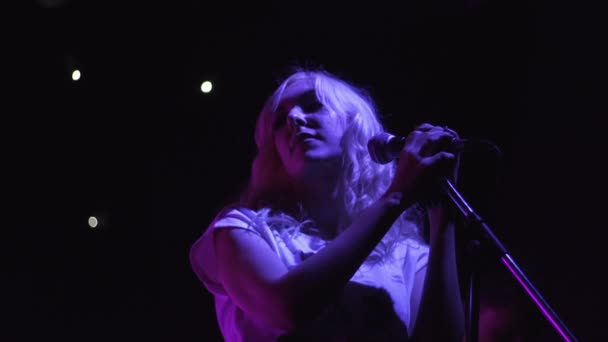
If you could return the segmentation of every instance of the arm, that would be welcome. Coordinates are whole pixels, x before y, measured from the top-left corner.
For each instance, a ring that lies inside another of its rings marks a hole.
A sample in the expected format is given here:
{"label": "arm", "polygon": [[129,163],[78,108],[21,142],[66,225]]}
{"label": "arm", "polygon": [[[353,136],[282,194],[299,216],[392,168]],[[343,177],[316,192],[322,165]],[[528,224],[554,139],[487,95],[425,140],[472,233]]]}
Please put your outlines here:
{"label": "arm", "polygon": [[288,331],[293,331],[319,315],[346,284],[400,214],[403,208],[400,204],[401,195],[392,194],[383,197],[353,220],[353,224],[335,239],[324,249],[307,259],[303,263],[288,271],[271,249],[259,236],[242,229],[220,229],[215,234],[215,242],[220,280],[228,293],[238,306],[252,316],[258,317],[273,326]]}
{"label": "arm", "polygon": [[416,276],[412,300],[412,311],[414,326],[411,336],[413,341],[462,341],[464,334],[464,311],[460,294],[456,262],[454,225],[448,221],[445,209],[432,207],[429,211],[430,235],[430,250],[429,261],[423,273],[422,269]]}
{"label": "arm", "polygon": [[[418,272],[415,278],[410,300],[413,329],[409,329],[413,341],[462,341],[464,334],[464,312],[461,300],[456,261],[455,238],[454,225],[449,220],[447,209],[440,204],[431,204],[436,201],[435,181],[438,176],[450,174],[455,178],[458,165],[458,159],[452,154],[441,151],[441,145],[457,137],[456,131],[426,124],[422,124],[413,132],[408,137],[400,158],[398,172],[392,186],[399,189],[404,187],[418,199],[430,204],[427,212],[429,216],[430,240],[429,260],[426,267]],[[405,176],[412,173],[421,175],[413,179]]]}

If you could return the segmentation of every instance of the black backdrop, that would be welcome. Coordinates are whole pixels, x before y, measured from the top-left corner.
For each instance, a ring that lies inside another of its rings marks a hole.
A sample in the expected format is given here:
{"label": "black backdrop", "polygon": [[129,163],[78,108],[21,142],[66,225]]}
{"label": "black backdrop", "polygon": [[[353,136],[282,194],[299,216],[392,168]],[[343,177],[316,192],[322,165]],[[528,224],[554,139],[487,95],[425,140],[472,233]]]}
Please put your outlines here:
{"label": "black backdrop", "polygon": [[[174,4],[96,8],[91,4],[65,2],[40,2],[30,8],[34,14],[8,32],[5,99],[5,194],[8,206],[2,252],[6,264],[4,280],[6,327],[0,333],[15,341],[55,337],[71,341],[132,340],[213,341],[219,337],[211,299],[190,270],[187,257],[189,246],[201,233],[220,205],[234,194],[246,180],[253,151],[252,130],[256,114],[278,78],[294,63],[320,66],[368,88],[374,96],[391,132],[405,133],[421,120],[441,123],[457,129],[462,136],[493,140],[505,154],[500,162],[486,154],[463,155],[462,190],[476,210],[487,219],[508,250],[574,334],[582,340],[604,340],[608,335],[602,329],[605,303],[603,275],[604,181],[605,136],[600,122],[607,110],[603,100],[606,72],[605,35],[598,11],[581,5],[533,2],[413,2],[406,4],[351,4],[347,7],[279,4],[229,5],[219,8],[193,1]],[[559,340],[540,315],[531,314],[550,340]],[[214,82],[213,92],[205,96],[198,88],[206,78]],[[89,215],[99,216],[101,224],[95,231],[86,226]],[[73,83],[69,74],[74,66],[82,70],[82,79]],[[508,274],[501,286],[516,288]],[[489,266],[497,273],[504,272],[499,264]]]}

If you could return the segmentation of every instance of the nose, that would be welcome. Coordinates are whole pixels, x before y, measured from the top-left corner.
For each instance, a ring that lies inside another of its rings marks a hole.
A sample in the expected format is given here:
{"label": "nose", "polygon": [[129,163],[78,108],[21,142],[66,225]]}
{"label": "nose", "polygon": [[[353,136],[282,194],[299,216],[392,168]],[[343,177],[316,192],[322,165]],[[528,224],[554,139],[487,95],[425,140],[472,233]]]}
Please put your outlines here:
{"label": "nose", "polygon": [[289,124],[295,127],[306,125],[306,120],[305,113],[304,113],[300,110],[298,106],[295,106],[289,111],[288,116],[288,120]]}

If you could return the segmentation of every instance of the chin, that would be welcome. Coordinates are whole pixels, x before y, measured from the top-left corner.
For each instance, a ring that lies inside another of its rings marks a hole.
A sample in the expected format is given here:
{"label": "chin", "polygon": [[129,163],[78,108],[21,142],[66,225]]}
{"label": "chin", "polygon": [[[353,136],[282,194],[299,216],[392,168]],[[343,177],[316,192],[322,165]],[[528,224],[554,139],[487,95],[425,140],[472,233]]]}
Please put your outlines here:
{"label": "chin", "polygon": [[301,156],[306,160],[316,161],[320,162],[329,161],[333,161],[337,159],[341,158],[341,152],[332,151],[323,149],[309,149],[311,150],[306,150],[302,152]]}

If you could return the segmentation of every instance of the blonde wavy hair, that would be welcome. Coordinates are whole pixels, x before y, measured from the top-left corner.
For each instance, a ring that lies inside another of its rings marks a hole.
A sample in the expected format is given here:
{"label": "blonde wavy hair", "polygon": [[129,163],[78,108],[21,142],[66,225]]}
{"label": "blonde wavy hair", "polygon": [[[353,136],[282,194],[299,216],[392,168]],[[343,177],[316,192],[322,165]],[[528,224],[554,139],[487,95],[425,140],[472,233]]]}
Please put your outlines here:
{"label": "blonde wavy hair", "polygon": [[[274,143],[274,123],[277,117],[277,107],[281,101],[284,90],[293,83],[300,80],[309,80],[313,82],[317,98],[323,105],[337,113],[346,129],[341,142],[343,153],[341,164],[342,169],[337,190],[344,202],[345,216],[338,221],[345,223],[337,229],[338,233],[346,229],[352,218],[356,213],[374,203],[385,192],[394,177],[396,163],[382,164],[373,162],[366,147],[370,138],[384,130],[378,116],[375,104],[368,92],[362,88],[355,86],[324,70],[313,70],[299,68],[282,82],[265,103],[256,123],[255,136],[257,152],[252,165],[249,183],[241,198],[240,205],[259,211],[258,219],[267,223],[271,228],[291,237],[302,229],[314,229],[314,223],[309,219],[299,203],[291,198],[285,172]],[[402,214],[373,253],[381,258],[389,253],[396,242],[401,239],[408,238],[422,241],[418,227],[423,223],[418,208],[414,207]]]}

